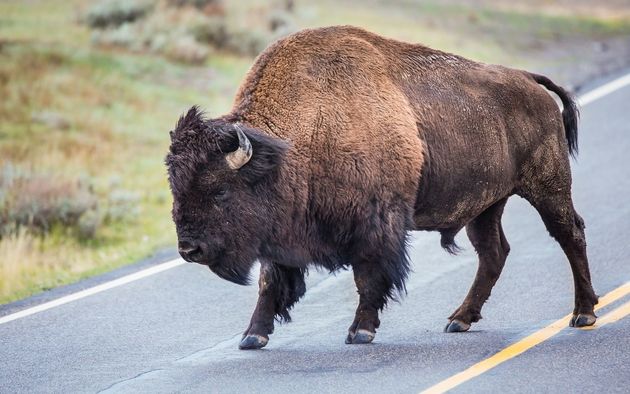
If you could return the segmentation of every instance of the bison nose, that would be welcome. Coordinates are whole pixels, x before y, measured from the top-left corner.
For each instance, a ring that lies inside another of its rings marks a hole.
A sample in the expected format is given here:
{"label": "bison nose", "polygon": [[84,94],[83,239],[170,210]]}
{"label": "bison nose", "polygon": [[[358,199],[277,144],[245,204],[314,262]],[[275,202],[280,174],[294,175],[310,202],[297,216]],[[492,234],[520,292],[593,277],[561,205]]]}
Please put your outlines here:
{"label": "bison nose", "polygon": [[180,241],[178,246],[178,250],[183,259],[190,262],[198,262],[202,260],[203,256],[203,250],[201,244],[194,241],[184,240],[185,241]]}

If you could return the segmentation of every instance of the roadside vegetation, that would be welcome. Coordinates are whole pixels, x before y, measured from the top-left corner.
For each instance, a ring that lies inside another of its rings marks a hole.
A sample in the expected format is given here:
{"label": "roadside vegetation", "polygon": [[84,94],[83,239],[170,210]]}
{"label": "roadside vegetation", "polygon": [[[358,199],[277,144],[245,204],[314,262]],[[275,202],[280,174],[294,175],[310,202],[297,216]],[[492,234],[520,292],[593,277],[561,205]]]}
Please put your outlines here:
{"label": "roadside vegetation", "polygon": [[576,16],[533,0],[531,8],[497,0],[484,2],[444,1],[290,1],[142,0],[44,0],[40,1],[5,1],[0,4],[0,175],[0,303],[4,303],[136,261],[158,249],[175,245],[175,236],[170,217],[170,198],[163,161],[168,145],[168,132],[181,112],[193,104],[200,104],[213,116],[228,110],[238,85],[256,54],[272,41],[300,28],[337,24],[354,24],[399,39],[422,43],[484,61],[527,67],[570,63],[578,53],[553,57],[550,46],[583,42],[587,45],[630,34],[630,14],[624,7],[608,9],[594,1],[575,1]]}

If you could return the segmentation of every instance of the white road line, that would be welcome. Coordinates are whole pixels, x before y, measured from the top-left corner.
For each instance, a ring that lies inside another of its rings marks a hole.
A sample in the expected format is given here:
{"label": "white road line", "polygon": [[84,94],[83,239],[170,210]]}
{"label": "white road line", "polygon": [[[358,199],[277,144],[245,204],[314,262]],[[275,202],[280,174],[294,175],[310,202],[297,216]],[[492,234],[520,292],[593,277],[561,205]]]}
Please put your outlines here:
{"label": "white road line", "polygon": [[[2,324],[28,316],[98,293],[150,276],[181,265],[185,263],[182,259],[176,259],[117,279],[64,297],[2,317],[0,317],[0,324]],[[578,104],[582,107],[630,84],[630,73],[619,78],[607,83],[584,94],[577,99]]]}
{"label": "white road line", "polygon": [[630,74],[626,74],[626,75],[609,82],[582,95],[576,100],[580,106],[585,106],[590,103],[596,100],[614,92],[630,84]]}
{"label": "white road line", "polygon": [[2,324],[25,317],[62,305],[129,283],[164,271],[185,264],[182,259],[175,259],[131,274],[72,294],[20,311],[6,316],[0,317],[0,324]]}

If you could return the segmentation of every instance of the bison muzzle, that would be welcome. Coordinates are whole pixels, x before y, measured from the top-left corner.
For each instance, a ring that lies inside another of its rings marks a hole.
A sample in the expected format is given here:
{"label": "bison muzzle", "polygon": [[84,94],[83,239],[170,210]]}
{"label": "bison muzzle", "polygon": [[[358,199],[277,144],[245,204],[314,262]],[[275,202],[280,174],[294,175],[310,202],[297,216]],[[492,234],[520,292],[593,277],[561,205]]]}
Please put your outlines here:
{"label": "bison muzzle", "polygon": [[[484,64],[422,46],[388,39],[357,28],[345,26],[305,30],[274,43],[259,56],[238,91],[232,110],[224,116],[209,119],[195,106],[180,118],[171,134],[171,146],[166,161],[174,201],[172,213],[179,240],[179,251],[185,260],[206,265],[219,276],[239,284],[248,283],[250,269],[257,259],[261,264],[258,302],[240,346],[245,349],[265,347],[274,328],[274,319],[290,321],[289,309],[305,294],[304,278],[310,265],[319,265],[331,271],[352,267],[360,301],[345,342],[354,344],[371,342],[380,323],[378,315],[388,301],[404,293],[410,265],[405,251],[408,231],[419,230],[440,231],[444,248],[455,253],[454,236],[464,228],[480,259],[474,283],[463,302],[450,317],[445,332],[465,331],[481,318],[481,309],[499,276],[510,249],[500,222],[507,199],[516,194],[528,200],[539,212],[551,236],[557,240],[570,261],[575,283],[574,327],[594,324],[597,298],[591,286],[583,222],[572,205],[569,156],[577,151],[577,108],[569,94],[546,77],[500,66]],[[562,100],[563,112],[544,88],[553,92]]]}

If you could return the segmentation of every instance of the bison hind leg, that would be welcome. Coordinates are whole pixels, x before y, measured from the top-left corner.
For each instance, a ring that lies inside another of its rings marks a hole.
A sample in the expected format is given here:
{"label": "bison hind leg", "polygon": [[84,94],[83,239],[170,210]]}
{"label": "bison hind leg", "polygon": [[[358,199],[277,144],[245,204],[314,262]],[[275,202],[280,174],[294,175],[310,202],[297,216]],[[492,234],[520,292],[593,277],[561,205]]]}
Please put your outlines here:
{"label": "bison hind leg", "polygon": [[593,325],[596,321],[594,307],[598,300],[592,286],[586,246],[584,219],[576,212],[571,195],[571,176],[569,162],[565,148],[555,149],[553,144],[549,144],[541,159],[532,165],[532,169],[528,174],[517,193],[528,201],[537,210],[549,233],[560,245],[569,262],[573,274],[575,301],[572,320],[569,325],[578,327]]}
{"label": "bison hind leg", "polygon": [[559,193],[543,196],[527,196],[529,200],[539,213],[549,233],[560,245],[569,261],[572,270],[574,282],[575,304],[570,326],[575,327],[592,326],[596,321],[596,316],[594,312],[594,306],[598,303],[598,298],[592,287],[590,271],[586,249],[585,228],[583,220],[575,210],[569,193]]}
{"label": "bison hind leg", "polygon": [[470,328],[471,324],[480,320],[482,307],[490,295],[493,287],[500,275],[510,249],[501,225],[501,218],[507,198],[497,202],[483,212],[469,223],[466,228],[467,234],[479,257],[479,264],[475,279],[466,297],[460,306],[449,318],[449,322],[445,328],[445,332],[461,332],[466,331]]}

